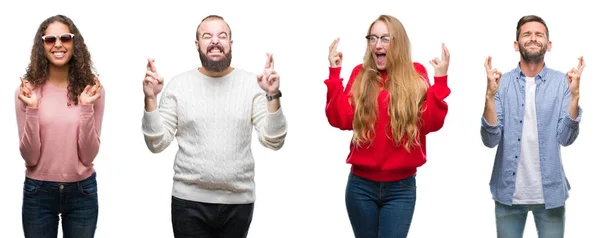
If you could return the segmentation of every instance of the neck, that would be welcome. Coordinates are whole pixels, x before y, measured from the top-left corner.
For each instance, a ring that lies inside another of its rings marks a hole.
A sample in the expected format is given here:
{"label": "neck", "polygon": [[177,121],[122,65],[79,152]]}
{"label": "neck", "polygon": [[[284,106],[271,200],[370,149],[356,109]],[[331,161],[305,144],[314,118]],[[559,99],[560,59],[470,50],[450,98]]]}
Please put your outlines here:
{"label": "neck", "polygon": [[526,62],[525,60],[521,59],[520,63],[520,67],[525,76],[530,77],[534,77],[538,75],[539,73],[543,68],[545,63],[543,59],[540,60],[540,62]]}
{"label": "neck", "polygon": [[199,72],[207,76],[215,78],[219,78],[224,76],[228,74],[233,71],[234,68],[230,67],[222,71],[219,72],[209,71],[205,69],[207,68],[201,67],[197,69]]}
{"label": "neck", "polygon": [[61,88],[66,88],[68,87],[69,69],[67,65],[63,66],[58,66],[50,65],[49,68],[48,77],[48,81],[54,85],[55,86]]}

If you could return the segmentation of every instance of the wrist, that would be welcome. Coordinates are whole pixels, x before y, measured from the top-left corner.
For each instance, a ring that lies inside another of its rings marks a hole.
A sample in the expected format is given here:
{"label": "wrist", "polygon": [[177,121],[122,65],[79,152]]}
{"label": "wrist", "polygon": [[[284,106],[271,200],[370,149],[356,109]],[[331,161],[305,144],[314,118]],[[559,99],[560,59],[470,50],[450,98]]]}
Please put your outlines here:
{"label": "wrist", "polygon": [[266,93],[267,96],[274,96],[280,93],[280,90],[278,89],[274,90],[267,90]]}
{"label": "wrist", "polygon": [[447,70],[446,72],[438,71],[434,71],[434,76],[437,77],[446,76],[447,74]]}
{"label": "wrist", "polygon": [[571,92],[571,98],[574,99],[579,99],[579,90],[574,91],[576,92]]}
{"label": "wrist", "polygon": [[580,96],[579,93],[571,93],[571,101],[578,101]]}
{"label": "wrist", "polygon": [[267,92],[266,97],[267,101],[271,101],[273,100],[278,99],[283,96],[282,95],[281,91],[277,90],[277,92],[273,93],[271,93]]}

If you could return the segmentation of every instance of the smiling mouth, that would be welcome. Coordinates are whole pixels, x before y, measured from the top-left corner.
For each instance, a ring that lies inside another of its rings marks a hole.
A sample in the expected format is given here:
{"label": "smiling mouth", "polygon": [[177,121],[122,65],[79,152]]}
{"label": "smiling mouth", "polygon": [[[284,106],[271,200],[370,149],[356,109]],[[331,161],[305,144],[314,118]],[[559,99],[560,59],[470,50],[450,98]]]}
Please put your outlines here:
{"label": "smiling mouth", "polygon": [[53,56],[57,58],[63,58],[65,56],[66,52],[52,52]]}
{"label": "smiling mouth", "polygon": [[376,61],[379,63],[383,63],[384,59],[385,61],[386,54],[384,53],[377,53],[375,55],[376,57]]}

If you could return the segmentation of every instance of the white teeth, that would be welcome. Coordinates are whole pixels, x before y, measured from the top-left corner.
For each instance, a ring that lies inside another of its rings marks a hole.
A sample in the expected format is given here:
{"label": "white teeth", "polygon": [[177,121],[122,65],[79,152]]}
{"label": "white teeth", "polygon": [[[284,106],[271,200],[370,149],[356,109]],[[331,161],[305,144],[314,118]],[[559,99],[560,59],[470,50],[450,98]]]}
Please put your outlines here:
{"label": "white teeth", "polygon": [[53,54],[54,56],[59,58],[64,56],[65,54],[65,52],[54,52]]}

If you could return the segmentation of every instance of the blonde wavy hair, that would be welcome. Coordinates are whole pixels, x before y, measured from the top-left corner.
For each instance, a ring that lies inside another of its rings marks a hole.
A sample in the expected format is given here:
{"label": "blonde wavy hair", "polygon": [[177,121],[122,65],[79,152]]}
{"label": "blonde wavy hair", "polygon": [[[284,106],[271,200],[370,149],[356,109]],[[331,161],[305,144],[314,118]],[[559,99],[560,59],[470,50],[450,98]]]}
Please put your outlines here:
{"label": "blonde wavy hair", "polygon": [[386,63],[387,79],[385,83],[378,70],[372,53],[368,44],[364,57],[363,67],[357,76],[353,85],[351,102],[355,108],[353,124],[353,142],[359,146],[371,143],[374,137],[374,126],[378,113],[378,98],[381,84],[389,93],[388,115],[390,116],[391,136],[397,147],[401,145],[409,152],[413,146],[419,146],[418,131],[420,124],[421,109],[428,86],[415,69],[411,57],[410,42],[403,25],[398,19],[388,15],[381,15],[371,24],[367,34],[371,34],[371,29],[376,22],[381,21],[386,24],[391,37],[386,56]]}

